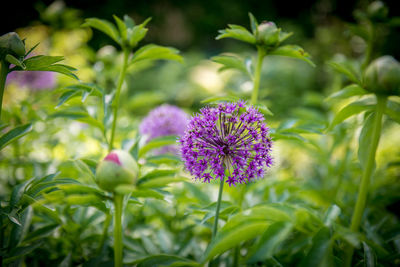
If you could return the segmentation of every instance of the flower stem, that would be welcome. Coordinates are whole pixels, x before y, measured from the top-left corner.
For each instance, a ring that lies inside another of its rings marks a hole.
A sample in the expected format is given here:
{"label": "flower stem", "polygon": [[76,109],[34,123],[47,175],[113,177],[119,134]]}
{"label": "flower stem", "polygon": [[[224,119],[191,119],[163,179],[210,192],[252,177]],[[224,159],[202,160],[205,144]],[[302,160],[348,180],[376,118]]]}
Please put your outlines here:
{"label": "flower stem", "polygon": [[224,183],[224,179],[222,179],[220,183],[219,192],[218,196],[216,209],[215,216],[214,224],[213,226],[212,239],[214,239],[217,233],[218,223],[220,207],[222,196],[223,189]]}
{"label": "flower stem", "polygon": [[[386,105],[387,98],[384,96],[377,96],[376,114],[375,115],[371,140],[371,144],[369,148],[367,161],[364,169],[359,190],[359,192],[352,219],[350,229],[355,232],[359,230],[366,203],[366,202],[370,180],[373,171],[375,160],[376,151],[378,146],[379,141],[381,132],[383,112],[384,112]],[[350,266],[354,250],[355,249],[351,247],[347,252],[345,260],[346,266]]]}
{"label": "flower stem", "polygon": [[0,121],[1,119],[2,103],[4,90],[5,86],[6,79],[8,72],[8,65],[10,65],[3,60],[1,60],[0,63]]}
{"label": "flower stem", "polygon": [[120,97],[122,85],[126,75],[126,71],[128,66],[129,52],[129,51],[130,50],[124,49],[123,53],[124,55],[122,68],[117,85],[115,97],[113,103],[113,121],[112,125],[111,136],[109,144],[109,151],[113,150],[113,145],[117,120],[117,119],[119,104]]}
{"label": "flower stem", "polygon": [[257,49],[258,53],[257,54],[257,61],[254,75],[253,80],[253,89],[251,98],[251,102],[254,106],[257,103],[259,87],[260,85],[260,80],[262,67],[262,63],[264,58],[266,54],[265,50],[262,47],[258,46]]}
{"label": "flower stem", "polygon": [[122,195],[115,193],[114,196],[114,206],[115,210],[114,223],[114,266],[117,267],[122,267],[123,261],[123,252],[122,231],[122,213],[123,199],[123,195]]}

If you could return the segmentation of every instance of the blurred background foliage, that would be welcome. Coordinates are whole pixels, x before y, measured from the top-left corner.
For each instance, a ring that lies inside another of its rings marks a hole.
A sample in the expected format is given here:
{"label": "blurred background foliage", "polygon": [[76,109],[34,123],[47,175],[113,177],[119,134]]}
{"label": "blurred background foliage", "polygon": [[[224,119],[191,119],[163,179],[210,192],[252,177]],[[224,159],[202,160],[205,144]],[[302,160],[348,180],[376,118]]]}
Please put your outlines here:
{"label": "blurred background foliage", "polygon": [[[218,95],[235,95],[249,100],[252,84],[243,74],[233,71],[218,72],[219,65],[209,59],[223,52],[234,52],[245,58],[254,58],[255,52],[250,46],[228,39],[216,41],[217,32],[231,23],[249,27],[248,12],[252,12],[257,19],[274,21],[285,31],[295,33],[288,43],[300,44],[311,56],[317,67],[313,68],[304,62],[284,57],[267,57],[262,71],[259,101],[267,106],[275,114],[266,118],[271,128],[291,131],[295,126],[299,135],[277,141],[274,146],[274,166],[265,179],[250,185],[242,207],[237,206],[238,188],[228,188],[224,200],[233,204],[221,216],[226,219],[240,210],[252,207],[257,203],[282,203],[304,207],[297,215],[297,232],[290,237],[297,242],[286,249],[282,244],[276,256],[283,264],[289,264],[303,258],[316,232],[316,221],[322,223],[332,204],[336,204],[341,210],[338,224],[348,225],[355,200],[361,168],[357,160],[358,137],[364,116],[358,115],[335,127],[330,133],[326,130],[334,114],[349,102],[325,99],[329,94],[341,90],[349,81],[325,63],[332,60],[359,64],[365,52],[366,43],[351,30],[357,21],[357,10],[364,10],[370,1],[334,1],[327,0],[305,1],[120,1],[91,0],[87,1],[25,1],[23,8],[18,1],[9,1],[11,10],[18,10],[13,20],[1,15],[0,32],[17,31],[29,48],[40,42],[36,53],[65,56],[65,63],[78,69],[77,74],[82,82],[96,84],[109,93],[114,88],[122,60],[120,53],[109,38],[99,32],[80,27],[84,18],[95,17],[111,20],[113,14],[120,16],[128,14],[138,23],[151,16],[148,33],[142,44],[153,43],[179,48],[185,63],[163,62],[136,65],[129,68],[127,80],[122,92],[121,106],[116,143],[128,147],[136,137],[139,122],[152,108],[163,103],[170,103],[181,107],[190,114],[197,112],[205,98]],[[101,131],[92,125],[52,115],[61,109],[56,107],[63,88],[75,82],[70,78],[57,75],[57,85],[44,91],[8,83],[4,98],[3,120],[15,125],[34,121],[34,130],[28,135],[2,150],[0,156],[0,194],[3,200],[16,185],[32,177],[39,177],[59,171],[61,177],[69,177],[94,186],[94,181],[76,166],[76,160],[83,159],[99,160],[107,149]],[[192,183],[188,181],[165,189],[166,200],[150,199],[128,204],[126,215],[126,261],[153,254],[165,253],[200,260],[209,238],[210,220],[206,206],[216,199],[216,188],[209,189],[209,185]],[[400,240],[399,213],[400,193],[400,160],[399,125],[387,118],[377,154],[377,171],[372,182],[366,217],[371,219],[363,226],[373,244],[397,252],[384,259],[384,263],[399,263]],[[53,261],[56,265],[66,261],[76,264],[88,262],[94,265],[100,260],[90,255],[96,248],[96,240],[104,230],[93,222],[104,222],[103,213],[90,207],[56,206],[61,220],[41,236],[46,242],[37,250],[52,254],[47,259],[31,256],[27,256],[26,263]],[[400,36],[398,27],[381,27],[373,57],[388,54],[400,59]],[[79,97],[62,105],[71,108],[80,108],[84,105],[89,114],[95,114],[99,106],[98,98],[88,97],[83,105]],[[32,231],[49,224],[42,216],[34,215]],[[391,17],[400,16],[395,0],[386,2]],[[311,124],[315,132],[298,132],[301,126]],[[334,250],[340,255],[343,244],[338,241]],[[105,249],[107,255],[112,258],[111,242]],[[144,158],[141,164],[150,169],[154,167]],[[337,226],[342,237],[349,234]],[[92,225],[86,234],[83,226]],[[49,233],[57,228],[57,236]],[[387,252],[375,248],[383,256]],[[311,220],[312,214],[316,214],[317,220]],[[360,249],[358,259],[364,257]],[[230,264],[225,253],[223,257]],[[354,237],[350,234],[345,239]]]}

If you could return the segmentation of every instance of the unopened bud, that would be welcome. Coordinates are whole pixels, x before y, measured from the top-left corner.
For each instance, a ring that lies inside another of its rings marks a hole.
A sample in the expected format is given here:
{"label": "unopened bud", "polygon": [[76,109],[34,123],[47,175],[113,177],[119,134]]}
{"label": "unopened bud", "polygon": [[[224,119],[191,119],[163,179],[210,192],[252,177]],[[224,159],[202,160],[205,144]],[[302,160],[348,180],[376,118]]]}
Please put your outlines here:
{"label": "unopened bud", "polygon": [[400,95],[400,64],[397,60],[390,56],[384,56],[372,61],[366,70],[364,82],[367,90],[380,94],[389,95]]}
{"label": "unopened bud", "polygon": [[16,57],[21,57],[25,55],[25,46],[23,42],[20,38],[17,33],[13,32],[11,32],[0,36],[0,60],[2,60],[7,56],[5,55],[10,54]]}
{"label": "unopened bud", "polygon": [[279,43],[279,34],[280,30],[276,27],[275,23],[271,22],[264,22],[258,26],[258,31],[257,42],[263,45],[270,46],[274,46]]}
{"label": "unopened bud", "polygon": [[130,154],[122,150],[113,150],[108,154],[98,166],[96,172],[96,181],[100,188],[113,193],[115,188],[120,185],[127,184],[131,185],[134,184],[137,178],[139,170],[137,163]]}

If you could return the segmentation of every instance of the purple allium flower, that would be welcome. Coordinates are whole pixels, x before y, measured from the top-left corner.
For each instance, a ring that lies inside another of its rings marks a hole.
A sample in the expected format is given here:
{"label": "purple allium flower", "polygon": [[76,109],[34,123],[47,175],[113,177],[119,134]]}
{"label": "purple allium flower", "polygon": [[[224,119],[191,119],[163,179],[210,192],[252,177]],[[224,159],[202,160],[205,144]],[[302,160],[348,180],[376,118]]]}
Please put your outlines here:
{"label": "purple allium flower", "polygon": [[241,101],[237,103],[222,103],[215,107],[206,107],[200,110],[200,114],[198,114],[191,119],[183,137],[179,140],[181,144],[181,152],[186,167],[195,178],[208,183],[212,179],[224,179],[226,168],[230,174],[225,181],[230,185],[240,183],[247,183],[263,176],[266,167],[270,167],[272,163],[272,159],[270,154],[271,150],[272,142],[269,136],[269,129],[264,122],[264,116],[255,108],[251,106],[246,106],[245,102]]}
{"label": "purple allium flower", "polygon": [[12,71],[7,77],[7,82],[13,82],[17,83],[20,87],[27,87],[31,89],[36,90],[50,89],[54,87],[56,83],[55,74],[54,72],[44,71]]}
{"label": "purple allium flower", "polygon": [[[183,110],[173,105],[164,104],[150,111],[148,115],[144,118],[139,127],[140,134],[148,136],[148,140],[163,136],[174,135],[180,136],[183,135],[187,125],[189,117]],[[166,146],[157,152],[161,154],[169,152],[172,153],[177,154],[179,150],[175,144],[170,146]]]}

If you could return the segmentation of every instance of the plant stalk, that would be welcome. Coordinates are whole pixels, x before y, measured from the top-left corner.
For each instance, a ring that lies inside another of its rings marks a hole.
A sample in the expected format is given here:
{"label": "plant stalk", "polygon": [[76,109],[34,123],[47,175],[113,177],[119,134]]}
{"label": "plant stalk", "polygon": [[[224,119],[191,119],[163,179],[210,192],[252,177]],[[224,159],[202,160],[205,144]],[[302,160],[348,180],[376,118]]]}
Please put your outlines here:
{"label": "plant stalk", "polygon": [[116,127],[119,105],[121,90],[126,74],[127,66],[128,68],[129,51],[128,49],[124,49],[123,53],[124,55],[122,69],[118,80],[115,97],[113,103],[113,121],[112,125],[111,136],[109,144],[109,151],[113,150],[113,145]]}
{"label": "plant stalk", "polygon": [[8,68],[9,64],[3,60],[1,60],[0,63],[0,120],[1,122],[1,117],[2,105],[3,95],[5,87],[6,79],[8,72]]}
{"label": "plant stalk", "polygon": [[[220,184],[217,202],[216,210],[215,215],[213,228],[212,235],[212,242],[215,238],[217,233],[218,228],[218,224],[220,208],[221,201],[222,197],[224,182],[225,178],[220,181]],[[220,259],[216,258],[211,261],[210,262],[209,266],[218,266],[219,260]]]}
{"label": "plant stalk", "polygon": [[[372,135],[371,140],[371,144],[369,148],[367,161],[362,175],[361,182],[359,189],[359,193],[353,214],[350,229],[356,233],[359,229],[362,219],[367,199],[368,189],[374,166],[375,160],[376,151],[378,146],[381,132],[382,124],[382,119],[384,111],[386,106],[387,98],[384,96],[377,96],[376,114],[375,115]],[[347,250],[347,254],[345,260],[346,266],[350,266],[351,264],[354,248],[352,247]]]}
{"label": "plant stalk", "polygon": [[122,231],[122,213],[123,199],[123,195],[115,193],[114,196],[114,206],[115,210],[114,223],[114,266],[117,267],[122,267],[123,263],[123,252]]}
{"label": "plant stalk", "polygon": [[260,46],[258,46],[257,49],[257,59],[256,66],[253,79],[253,87],[251,99],[251,104],[254,105],[257,103],[258,97],[258,93],[260,85],[260,81],[262,66],[263,60],[266,55],[266,53],[264,49]]}

